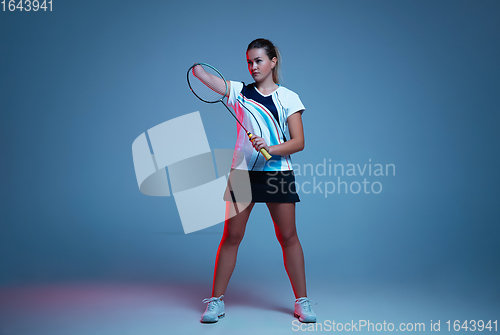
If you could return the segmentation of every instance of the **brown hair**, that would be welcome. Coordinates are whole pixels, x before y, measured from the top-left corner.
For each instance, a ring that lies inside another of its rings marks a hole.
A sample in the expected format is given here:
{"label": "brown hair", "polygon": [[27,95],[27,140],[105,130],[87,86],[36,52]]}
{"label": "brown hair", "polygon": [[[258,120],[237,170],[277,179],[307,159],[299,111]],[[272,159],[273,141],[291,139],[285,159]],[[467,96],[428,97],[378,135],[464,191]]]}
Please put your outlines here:
{"label": "brown hair", "polygon": [[279,84],[280,71],[281,61],[281,57],[278,48],[270,41],[266,39],[262,38],[258,38],[251,42],[248,46],[247,51],[251,49],[259,48],[263,48],[265,51],[267,56],[271,61],[274,57],[278,58],[275,66],[272,70],[273,80],[276,84]]}

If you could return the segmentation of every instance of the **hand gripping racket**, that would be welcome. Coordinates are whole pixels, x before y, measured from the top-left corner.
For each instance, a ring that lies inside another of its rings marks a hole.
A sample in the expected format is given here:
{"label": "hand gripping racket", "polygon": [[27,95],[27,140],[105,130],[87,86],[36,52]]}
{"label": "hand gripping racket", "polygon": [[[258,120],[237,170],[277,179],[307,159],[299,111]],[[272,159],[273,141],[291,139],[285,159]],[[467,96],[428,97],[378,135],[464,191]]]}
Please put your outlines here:
{"label": "hand gripping racket", "polygon": [[[252,138],[254,135],[246,129],[223,100],[227,93],[228,89],[227,83],[224,77],[217,69],[210,65],[205,63],[196,63],[188,69],[187,76],[188,85],[195,96],[205,103],[214,103],[221,102],[246,132],[251,142],[254,142]],[[263,148],[259,150],[262,153],[266,160],[269,160],[272,156]]]}

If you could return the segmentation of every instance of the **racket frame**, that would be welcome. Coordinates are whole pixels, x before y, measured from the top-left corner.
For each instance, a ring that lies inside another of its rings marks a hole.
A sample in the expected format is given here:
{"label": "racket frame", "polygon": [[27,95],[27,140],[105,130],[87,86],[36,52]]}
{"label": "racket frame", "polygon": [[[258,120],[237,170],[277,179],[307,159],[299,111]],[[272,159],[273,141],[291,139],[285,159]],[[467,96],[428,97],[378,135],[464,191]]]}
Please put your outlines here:
{"label": "racket frame", "polygon": [[[220,71],[219,71],[214,67],[209,64],[205,63],[196,63],[189,68],[187,72],[187,79],[188,85],[193,94],[202,101],[208,103],[212,103],[223,102],[224,96],[225,98],[228,92],[228,87],[226,79],[224,77]],[[191,70],[198,65],[203,65],[208,67],[212,69],[221,77],[224,82],[225,87],[225,91],[221,98],[217,100],[213,101],[209,101],[204,99],[197,95],[191,86],[191,84],[189,79],[189,75]]]}
{"label": "racket frame", "polygon": [[[250,141],[253,143],[253,134],[247,130],[226,104],[223,100],[226,96],[228,92],[228,85],[226,80],[220,71],[211,65],[206,63],[196,63],[189,68],[187,72],[187,79],[188,85],[193,94],[199,99],[204,102],[209,103],[214,103],[221,102],[240,125],[244,129],[248,136]],[[220,99],[214,101],[210,101],[203,99],[195,93],[191,85],[189,78],[190,71],[198,65],[203,65],[208,67],[215,71],[222,79],[226,88],[225,92]],[[266,161],[273,157],[263,148],[259,150],[261,154],[262,153]],[[247,107],[243,105],[238,101],[240,104],[242,106],[250,112]]]}

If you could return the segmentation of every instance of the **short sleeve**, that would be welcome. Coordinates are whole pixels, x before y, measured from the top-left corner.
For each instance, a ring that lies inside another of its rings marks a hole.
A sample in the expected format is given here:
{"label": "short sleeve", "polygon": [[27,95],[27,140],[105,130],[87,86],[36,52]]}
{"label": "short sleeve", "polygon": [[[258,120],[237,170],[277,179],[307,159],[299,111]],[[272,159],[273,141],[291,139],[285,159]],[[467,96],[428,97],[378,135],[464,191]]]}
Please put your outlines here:
{"label": "short sleeve", "polygon": [[233,106],[236,104],[237,100],[236,100],[243,88],[243,84],[242,82],[230,81],[230,89],[229,96],[227,100],[227,104],[231,106]]}
{"label": "short sleeve", "polygon": [[305,108],[301,101],[299,97],[296,93],[290,92],[288,104],[287,109],[287,118],[291,115],[295,113],[300,111],[302,113],[305,109]]}

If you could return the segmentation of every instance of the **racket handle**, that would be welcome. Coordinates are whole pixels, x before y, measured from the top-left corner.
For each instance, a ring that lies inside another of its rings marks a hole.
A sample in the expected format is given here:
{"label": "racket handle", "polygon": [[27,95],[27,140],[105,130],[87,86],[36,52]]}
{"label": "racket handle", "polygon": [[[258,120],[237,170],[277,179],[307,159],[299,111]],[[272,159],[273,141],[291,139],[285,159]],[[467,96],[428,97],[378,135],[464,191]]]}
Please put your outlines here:
{"label": "racket handle", "polygon": [[261,149],[260,150],[261,154],[262,153],[266,160],[267,161],[273,157],[263,148]]}
{"label": "racket handle", "polygon": [[[273,157],[263,148],[262,148],[259,150],[265,158],[266,160],[267,161]],[[248,135],[251,142],[253,142],[252,136],[255,136],[249,132],[247,132]]]}

